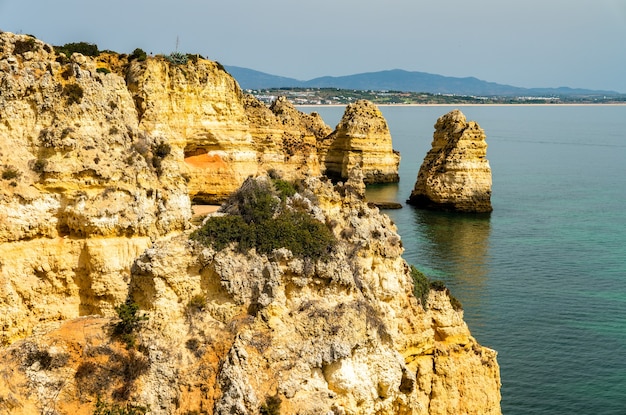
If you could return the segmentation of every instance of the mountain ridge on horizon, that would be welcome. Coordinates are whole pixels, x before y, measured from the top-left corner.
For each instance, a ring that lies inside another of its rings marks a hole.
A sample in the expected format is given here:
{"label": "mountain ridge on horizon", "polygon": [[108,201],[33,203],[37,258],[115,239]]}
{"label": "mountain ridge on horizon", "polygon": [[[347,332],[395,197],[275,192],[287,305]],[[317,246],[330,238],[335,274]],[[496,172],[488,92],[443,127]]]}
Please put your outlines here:
{"label": "mountain ridge on horizon", "polygon": [[421,92],[436,94],[446,94],[470,96],[604,96],[618,96],[625,95],[615,91],[597,90],[579,88],[562,87],[552,88],[525,88],[485,81],[474,77],[451,77],[423,72],[394,69],[340,76],[324,76],[307,80],[303,80],[275,75],[242,67],[225,65],[226,70],[235,78],[243,89],[302,88],[333,88],[363,90]]}

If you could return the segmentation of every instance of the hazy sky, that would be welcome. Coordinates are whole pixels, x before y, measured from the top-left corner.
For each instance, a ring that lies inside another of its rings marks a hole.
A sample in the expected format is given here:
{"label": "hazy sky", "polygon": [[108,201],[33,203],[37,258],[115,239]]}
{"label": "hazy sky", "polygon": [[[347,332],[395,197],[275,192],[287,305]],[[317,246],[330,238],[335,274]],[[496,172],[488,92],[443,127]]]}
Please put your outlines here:
{"label": "hazy sky", "polygon": [[153,53],[169,53],[177,49],[182,52],[198,53],[227,65],[240,66],[304,80],[326,75],[338,76],[396,68],[459,77],[473,76],[483,80],[524,87],[573,87],[611,90],[626,93],[626,0],[391,0],[376,2],[360,0],[222,0],[218,1],[200,0],[0,0],[0,30],[29,34],[55,45],[79,41],[95,43],[101,48],[127,53],[138,47]]}

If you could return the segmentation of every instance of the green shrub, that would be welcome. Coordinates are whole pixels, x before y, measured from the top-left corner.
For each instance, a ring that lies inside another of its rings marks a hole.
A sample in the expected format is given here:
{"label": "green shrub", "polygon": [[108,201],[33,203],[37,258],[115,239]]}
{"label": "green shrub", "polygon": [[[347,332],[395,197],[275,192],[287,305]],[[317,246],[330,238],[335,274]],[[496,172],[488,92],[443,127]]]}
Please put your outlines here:
{"label": "green shrub", "polygon": [[420,299],[422,306],[426,309],[426,303],[430,290],[439,291],[445,291],[448,296],[453,309],[457,311],[462,310],[462,303],[455,297],[451,293],[444,282],[440,280],[435,280],[431,281],[428,277],[411,265],[411,275],[414,285],[414,294],[416,298]]}
{"label": "green shrub", "polygon": [[290,250],[295,257],[327,258],[336,242],[334,236],[326,226],[306,213],[286,211],[276,217],[260,223],[257,229],[256,247],[259,252],[270,254],[273,250],[284,247]]}
{"label": "green shrub", "polygon": [[149,412],[149,408],[144,406],[136,405],[128,403],[124,405],[114,403],[104,402],[98,397],[94,411],[92,415],[144,415]]}
{"label": "green shrub", "polygon": [[129,60],[133,60],[144,61],[147,59],[147,53],[143,50],[140,48],[136,48],[129,57]]}
{"label": "green shrub", "polygon": [[217,250],[223,249],[233,242],[237,243],[240,251],[244,251],[256,245],[256,233],[241,216],[235,215],[224,216],[212,217],[206,221],[202,227],[192,233],[191,238],[207,246],[212,246]]}
{"label": "green shrub", "polygon": [[434,280],[429,283],[430,289],[437,291],[446,291],[447,289],[445,282],[444,282],[440,280]]}
{"label": "green shrub", "polygon": [[146,317],[138,315],[139,307],[130,297],[124,303],[114,307],[120,321],[113,326],[113,334],[123,341],[129,349],[134,348],[136,343],[136,330],[142,321],[146,320]]}
{"label": "green shrub", "polygon": [[62,46],[55,46],[54,48],[57,54],[63,53],[69,58],[74,52],[79,53],[83,55],[88,56],[94,57],[100,55],[97,45],[91,43],[83,42],[75,42],[73,43],[68,43]]}
{"label": "green shrub", "polygon": [[96,69],[96,72],[105,74],[110,74],[111,72],[108,68],[102,67],[100,67]]}
{"label": "green shrub", "polygon": [[177,65],[183,65],[187,63],[189,58],[188,59],[188,55],[180,52],[173,52],[168,55],[164,57],[171,63]]}
{"label": "green shrub", "polygon": [[246,223],[260,223],[273,217],[279,205],[279,199],[274,196],[274,192],[268,183],[260,183],[257,181],[246,181],[239,190],[230,197],[228,203],[236,206],[237,210]]}
{"label": "green shrub", "polygon": [[230,203],[235,205],[239,214],[222,216],[210,217],[201,228],[192,233],[191,238],[207,246],[212,246],[219,251],[234,242],[240,252],[245,252],[252,248],[263,254],[270,254],[274,249],[287,248],[297,257],[309,257],[317,259],[326,259],[336,244],[335,237],[325,224],[302,211],[283,210],[278,214],[279,200],[275,193],[276,189],[266,184],[255,181],[247,181],[238,192],[231,196]]}
{"label": "green shrub", "polygon": [[290,182],[280,179],[272,179],[274,186],[278,192],[280,197],[283,201],[287,198],[295,195],[296,191],[294,185]]}
{"label": "green shrub", "polygon": [[411,264],[411,276],[414,284],[414,288],[413,293],[416,298],[420,299],[422,305],[425,310],[426,304],[430,288],[430,282],[427,276],[421,272]]}

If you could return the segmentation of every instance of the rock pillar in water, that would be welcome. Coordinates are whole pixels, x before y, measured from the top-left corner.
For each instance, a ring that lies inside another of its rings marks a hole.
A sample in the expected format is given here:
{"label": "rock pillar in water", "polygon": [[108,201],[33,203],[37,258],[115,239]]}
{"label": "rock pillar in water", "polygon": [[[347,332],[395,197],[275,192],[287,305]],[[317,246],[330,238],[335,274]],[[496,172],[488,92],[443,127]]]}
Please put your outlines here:
{"label": "rock pillar in water", "polygon": [[386,120],[376,105],[366,100],[360,100],[347,106],[343,116],[336,128],[326,140],[327,149],[322,148],[320,152],[324,157],[325,173],[328,177],[344,180],[349,177],[349,172],[357,165],[361,166],[366,184],[377,183],[393,183],[399,181],[398,168],[400,160],[400,154],[392,149],[392,140]]}
{"label": "rock pillar in water", "polygon": [[407,202],[421,208],[436,210],[483,213],[492,211],[490,199],[491,195],[492,179],[490,166],[486,156],[487,145],[485,133],[476,122],[472,121],[467,122],[463,113],[455,109],[437,120],[431,149],[427,154],[420,168],[415,186]]}

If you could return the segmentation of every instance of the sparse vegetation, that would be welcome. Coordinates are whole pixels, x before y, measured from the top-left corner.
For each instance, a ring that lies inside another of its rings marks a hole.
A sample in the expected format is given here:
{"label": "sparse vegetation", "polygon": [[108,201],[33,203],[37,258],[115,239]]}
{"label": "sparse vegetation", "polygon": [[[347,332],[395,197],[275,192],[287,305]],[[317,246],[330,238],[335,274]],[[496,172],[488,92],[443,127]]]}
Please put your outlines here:
{"label": "sparse vegetation", "polygon": [[43,159],[36,159],[32,165],[32,170],[35,172],[40,174],[44,172],[47,164],[47,160]]}
{"label": "sparse vegetation", "polygon": [[205,309],[206,305],[206,297],[202,294],[198,294],[191,297],[191,298],[188,303],[187,306],[190,310],[195,311],[201,311]]}
{"label": "sparse vegetation", "polygon": [[158,174],[160,175],[162,171],[161,169],[162,165],[162,160],[170,154],[171,150],[171,146],[166,143],[159,143],[154,149],[153,153],[155,157],[152,157],[152,166],[156,169]]}
{"label": "sparse vegetation", "polygon": [[91,43],[83,42],[74,42],[72,43],[68,43],[62,46],[55,46],[54,49],[57,54],[63,53],[69,58],[74,53],[79,53],[83,55],[88,56],[94,57],[100,55],[97,45]]}
{"label": "sparse vegetation", "polygon": [[16,40],[13,53],[21,55],[21,54],[32,51],[35,49],[36,43],[35,38],[30,36],[25,39],[26,40],[22,40],[20,39]]}
{"label": "sparse vegetation", "polygon": [[102,401],[99,396],[94,410],[93,415],[144,415],[148,413],[149,409],[150,408],[139,405],[136,405],[128,403],[124,405],[108,402]]}
{"label": "sparse vegetation", "polygon": [[449,298],[452,306],[457,311],[462,310],[462,305],[460,301],[451,294],[444,281],[436,280],[431,281],[428,277],[412,265],[411,266],[411,275],[414,285],[413,293],[416,298],[420,299],[422,306],[426,309],[426,303],[430,290],[439,291],[445,291]]}
{"label": "sparse vegetation", "polygon": [[169,155],[171,151],[171,147],[169,144],[165,143],[159,143],[155,148],[154,154],[159,158],[162,159]]}
{"label": "sparse vegetation", "polygon": [[140,48],[136,48],[129,57],[129,60],[133,60],[144,61],[147,59],[147,53],[143,50]]}
{"label": "sparse vegetation", "polygon": [[276,415],[280,414],[281,399],[277,396],[271,396],[267,398],[264,404],[262,404],[259,410],[260,415]]}
{"label": "sparse vegetation", "polygon": [[142,321],[146,320],[146,317],[139,315],[139,308],[137,304],[133,302],[130,296],[124,303],[114,307],[120,321],[114,325],[113,334],[124,342],[129,349],[135,348],[136,343],[136,330]]}
{"label": "sparse vegetation", "polygon": [[285,200],[284,190],[278,191],[271,182],[264,184],[253,181],[247,183],[231,197],[230,203],[235,205],[239,214],[209,218],[201,228],[192,234],[191,238],[203,244],[212,246],[219,250],[234,242],[240,252],[246,252],[253,247],[260,253],[267,254],[282,247],[289,249],[296,257],[324,258],[328,256],[336,242],[333,234],[324,224],[303,211],[296,211],[285,208],[279,210],[281,197]]}
{"label": "sparse vegetation", "polygon": [[102,67],[100,67],[96,69],[96,72],[105,74],[110,74],[111,72],[108,68]]}
{"label": "sparse vegetation", "polygon": [[187,64],[189,58],[188,55],[180,52],[173,52],[168,55],[164,57],[171,63],[177,65],[182,65]]}

